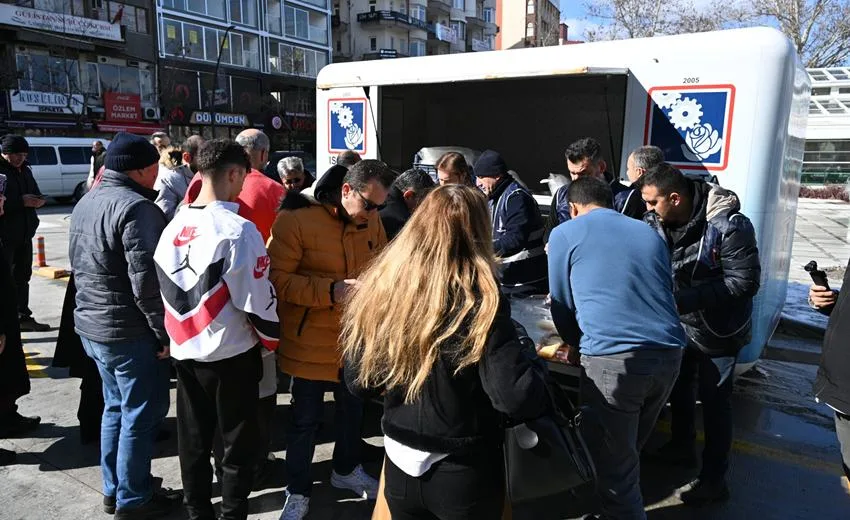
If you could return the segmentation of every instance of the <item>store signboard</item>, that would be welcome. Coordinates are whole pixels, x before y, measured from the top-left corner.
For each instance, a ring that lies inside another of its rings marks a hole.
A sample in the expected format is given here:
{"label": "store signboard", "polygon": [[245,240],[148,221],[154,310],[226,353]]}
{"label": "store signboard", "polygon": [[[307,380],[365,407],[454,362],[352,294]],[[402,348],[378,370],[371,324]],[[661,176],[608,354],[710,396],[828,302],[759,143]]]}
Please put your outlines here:
{"label": "store signboard", "polygon": [[13,91],[10,97],[12,112],[28,112],[43,113],[66,114],[81,114],[84,109],[84,99],[82,95],[68,95],[60,93],[21,90]]}
{"label": "store signboard", "polygon": [[20,28],[40,30],[106,40],[123,41],[120,24],[113,24],[107,21],[81,17],[1,3],[0,4],[0,23]]}

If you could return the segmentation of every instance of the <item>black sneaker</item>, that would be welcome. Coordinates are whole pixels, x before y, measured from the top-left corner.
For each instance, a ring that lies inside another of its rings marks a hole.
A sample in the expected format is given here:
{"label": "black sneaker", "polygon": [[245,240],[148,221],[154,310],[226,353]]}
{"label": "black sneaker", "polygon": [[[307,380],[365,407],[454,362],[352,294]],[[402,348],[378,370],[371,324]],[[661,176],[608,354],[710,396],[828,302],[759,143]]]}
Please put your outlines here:
{"label": "black sneaker", "polygon": [[697,507],[703,506],[714,503],[726,502],[730,497],[729,490],[726,484],[725,480],[713,481],[698,478],[680,489],[680,498],[684,504]]}
{"label": "black sneaker", "polygon": [[15,463],[17,456],[16,452],[0,448],[0,466],[4,466],[9,465]]}
{"label": "black sneaker", "polygon": [[166,516],[182,506],[183,493],[164,488],[154,492],[151,499],[140,507],[116,510],[115,515],[115,520],[147,520],[154,519]]}
{"label": "black sneaker", "polygon": [[20,330],[23,332],[45,332],[50,330],[50,326],[46,324],[39,323],[31,317],[20,318]]}
{"label": "black sneaker", "polygon": [[671,440],[657,450],[645,452],[645,456],[649,461],[664,464],[689,468],[695,468],[698,464],[694,446],[688,446]]}
{"label": "black sneaker", "polygon": [[111,515],[115,514],[116,508],[116,496],[103,496],[103,511],[107,514]]}
{"label": "black sneaker", "polygon": [[0,438],[12,438],[19,437],[36,429],[41,422],[41,418],[37,416],[33,417],[27,417],[23,416],[17,412],[2,418],[3,427],[0,430]]}

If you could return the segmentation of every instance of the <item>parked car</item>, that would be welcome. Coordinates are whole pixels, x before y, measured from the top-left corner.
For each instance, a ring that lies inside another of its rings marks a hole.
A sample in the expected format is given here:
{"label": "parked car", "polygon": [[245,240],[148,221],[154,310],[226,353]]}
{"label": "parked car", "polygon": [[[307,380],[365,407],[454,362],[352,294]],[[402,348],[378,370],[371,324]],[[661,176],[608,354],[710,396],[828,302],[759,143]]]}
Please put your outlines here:
{"label": "parked car", "polygon": [[61,201],[78,200],[86,193],[86,182],[90,167],[92,142],[99,140],[108,148],[110,141],[104,139],[84,138],[46,137],[28,137],[29,148],[28,159],[34,176],[43,194]]}

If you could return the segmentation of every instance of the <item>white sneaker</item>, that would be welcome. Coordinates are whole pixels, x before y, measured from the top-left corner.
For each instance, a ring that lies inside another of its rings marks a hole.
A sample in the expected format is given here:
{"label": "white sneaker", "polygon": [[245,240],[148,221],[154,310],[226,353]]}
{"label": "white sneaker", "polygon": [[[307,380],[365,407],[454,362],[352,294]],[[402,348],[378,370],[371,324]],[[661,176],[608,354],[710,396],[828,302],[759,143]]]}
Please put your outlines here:
{"label": "white sneaker", "polygon": [[375,500],[377,496],[379,484],[377,480],[367,474],[361,465],[358,465],[349,475],[341,475],[333,471],[331,477],[331,485],[338,489],[344,489],[352,491],[358,495],[370,500]]}
{"label": "white sneaker", "polygon": [[283,509],[279,518],[279,520],[301,520],[305,518],[309,510],[309,504],[310,498],[299,494],[291,494],[287,491],[287,498]]}

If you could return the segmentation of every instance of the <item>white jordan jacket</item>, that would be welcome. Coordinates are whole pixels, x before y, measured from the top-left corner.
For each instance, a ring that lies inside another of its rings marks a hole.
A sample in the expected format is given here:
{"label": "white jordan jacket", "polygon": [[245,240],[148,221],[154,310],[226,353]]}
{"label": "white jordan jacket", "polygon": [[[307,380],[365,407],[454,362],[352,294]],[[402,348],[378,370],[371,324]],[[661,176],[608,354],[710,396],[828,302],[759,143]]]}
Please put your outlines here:
{"label": "white jordan jacket", "polygon": [[188,206],[179,211],[163,232],[154,256],[165,310],[165,327],[171,339],[171,356],[178,360],[191,359],[208,362],[230,358],[245,352],[260,343],[269,350],[276,350],[280,333],[275,290],[268,279],[269,259],[260,234],[254,224],[238,215],[238,204],[218,201],[203,207]]}

